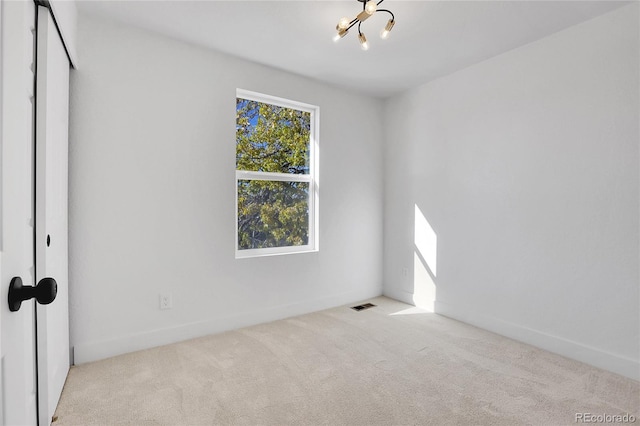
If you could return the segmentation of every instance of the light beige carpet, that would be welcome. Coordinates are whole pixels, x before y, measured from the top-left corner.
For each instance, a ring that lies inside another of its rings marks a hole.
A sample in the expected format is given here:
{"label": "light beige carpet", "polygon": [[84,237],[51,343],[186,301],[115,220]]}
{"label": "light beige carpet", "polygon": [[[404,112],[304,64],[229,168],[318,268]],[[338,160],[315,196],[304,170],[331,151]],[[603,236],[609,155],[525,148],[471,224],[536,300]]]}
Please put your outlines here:
{"label": "light beige carpet", "polygon": [[395,314],[413,307],[385,298],[371,300],[377,307],[359,312],[342,307],[117,357],[71,368],[56,414],[59,418],[53,425],[210,425],[214,424],[307,425],[512,425],[521,424],[548,425],[575,424],[576,413],[607,414],[632,414],[640,424],[640,383],[431,313]]}

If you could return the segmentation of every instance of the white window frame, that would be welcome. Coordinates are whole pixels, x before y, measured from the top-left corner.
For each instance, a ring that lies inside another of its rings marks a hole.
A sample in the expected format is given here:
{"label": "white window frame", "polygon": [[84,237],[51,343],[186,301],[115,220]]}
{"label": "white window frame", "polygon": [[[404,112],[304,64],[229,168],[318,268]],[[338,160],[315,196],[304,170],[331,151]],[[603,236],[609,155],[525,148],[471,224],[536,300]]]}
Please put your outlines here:
{"label": "white window frame", "polygon": [[[309,174],[296,174],[235,170],[235,259],[244,258],[301,253],[317,252],[319,248],[318,230],[319,226],[318,213],[319,209],[318,184],[318,167],[319,151],[318,147],[319,135],[319,118],[320,112],[318,106],[312,105],[242,89],[236,89],[236,98],[240,98],[269,104],[297,110],[310,113]],[[240,250],[238,246],[238,180],[264,180],[288,182],[309,182],[309,198],[308,202],[309,210],[308,244],[299,246],[290,246]]]}

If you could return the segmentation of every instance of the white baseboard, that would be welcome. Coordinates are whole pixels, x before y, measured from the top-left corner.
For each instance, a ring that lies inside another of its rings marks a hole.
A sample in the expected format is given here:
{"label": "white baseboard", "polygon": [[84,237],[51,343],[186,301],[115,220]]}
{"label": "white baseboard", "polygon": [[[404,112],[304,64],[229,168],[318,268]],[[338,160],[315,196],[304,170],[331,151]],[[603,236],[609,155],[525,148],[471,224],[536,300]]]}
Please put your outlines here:
{"label": "white baseboard", "polygon": [[477,312],[459,308],[442,302],[435,302],[435,313],[461,321],[469,324],[534,346],[602,369],[610,371],[635,380],[640,380],[640,361],[614,354],[573,341],[528,328]]}
{"label": "white baseboard", "polygon": [[326,309],[380,296],[380,289],[370,290],[346,293],[323,298],[263,309],[258,311],[242,313],[200,322],[185,324],[174,327],[154,330],[142,333],[126,335],[111,339],[78,344],[74,345],[74,364],[80,364],[99,360],[123,354],[165,345],[203,336],[282,319]]}

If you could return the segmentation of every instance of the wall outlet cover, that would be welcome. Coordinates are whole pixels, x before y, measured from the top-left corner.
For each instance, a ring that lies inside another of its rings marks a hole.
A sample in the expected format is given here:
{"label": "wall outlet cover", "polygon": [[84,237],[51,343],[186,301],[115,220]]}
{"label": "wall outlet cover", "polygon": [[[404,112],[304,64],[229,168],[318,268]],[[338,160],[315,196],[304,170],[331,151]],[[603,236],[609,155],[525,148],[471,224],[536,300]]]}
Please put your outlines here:
{"label": "wall outlet cover", "polygon": [[171,309],[172,307],[172,297],[171,293],[160,293],[159,298],[159,300],[160,306],[158,307],[162,310]]}

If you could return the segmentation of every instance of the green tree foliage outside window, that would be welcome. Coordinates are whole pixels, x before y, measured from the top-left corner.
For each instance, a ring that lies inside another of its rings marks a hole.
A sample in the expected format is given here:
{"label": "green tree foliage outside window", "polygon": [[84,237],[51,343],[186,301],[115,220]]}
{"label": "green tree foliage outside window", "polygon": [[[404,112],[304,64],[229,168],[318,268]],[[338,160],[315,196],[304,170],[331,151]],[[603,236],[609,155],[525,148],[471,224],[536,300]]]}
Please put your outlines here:
{"label": "green tree foliage outside window", "polygon": [[264,178],[237,179],[238,250],[308,245],[309,238],[309,199],[310,183],[305,181],[288,180],[280,175],[270,178],[269,173],[297,175],[308,175],[310,171],[310,145],[311,113],[241,98],[236,99],[236,171],[260,172]]}

